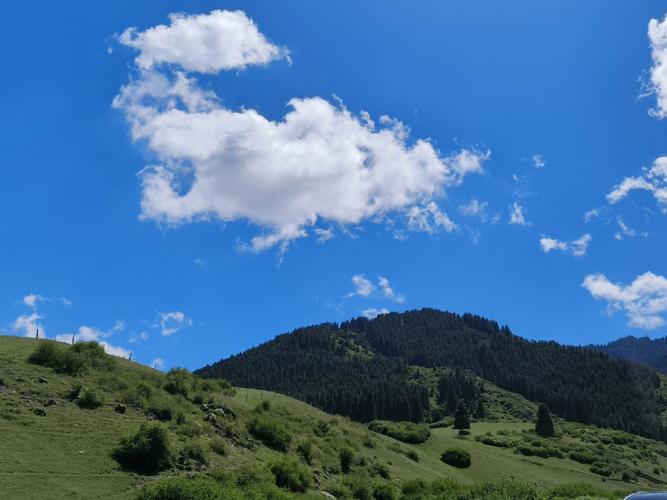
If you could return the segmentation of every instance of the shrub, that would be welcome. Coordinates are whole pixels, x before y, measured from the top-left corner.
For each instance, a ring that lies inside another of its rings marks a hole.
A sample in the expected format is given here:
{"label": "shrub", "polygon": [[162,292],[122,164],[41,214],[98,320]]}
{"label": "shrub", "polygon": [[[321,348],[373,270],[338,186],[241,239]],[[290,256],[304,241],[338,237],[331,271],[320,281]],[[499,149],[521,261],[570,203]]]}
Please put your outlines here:
{"label": "shrub", "polygon": [[384,479],[389,479],[390,477],[390,472],[387,466],[383,464],[375,463],[371,468],[371,473]]}
{"label": "shrub", "polygon": [[351,466],[353,462],[354,456],[353,451],[349,448],[342,448],[339,453],[339,458],[341,469],[346,474],[350,472]]}
{"label": "shrub", "polygon": [[54,368],[60,364],[63,349],[56,342],[50,341],[41,341],[33,352],[28,356],[28,362],[34,364],[47,367]]}
{"label": "shrub", "polygon": [[276,450],[286,452],[292,440],[292,434],[281,424],[264,416],[258,416],[251,420],[247,425],[248,431],[255,437],[261,441],[267,446]]}
{"label": "shrub", "polygon": [[84,372],[90,366],[100,369],[110,369],[113,365],[113,359],[105,354],[103,347],[96,342],[80,342],[70,346],[61,345],[53,341],[42,341],[28,358],[28,362],[51,368],[57,372],[72,375],[78,375]]}
{"label": "shrub", "polygon": [[359,500],[373,500],[373,492],[370,485],[367,477],[362,475],[352,475],[346,479],[346,484],[353,498]]}
{"label": "shrub", "polygon": [[411,460],[416,461],[414,462],[419,462],[419,457],[418,453],[414,450],[407,450],[405,454],[405,456]]}
{"label": "shrub", "polygon": [[206,449],[201,441],[188,441],[179,452],[178,462],[181,467],[188,468],[200,468],[204,466],[208,463],[208,459]]}
{"label": "shrub", "polygon": [[144,423],[135,434],[121,439],[120,443],[113,449],[112,456],[123,468],[139,472],[154,473],[170,468],[172,461],[172,455],[170,441],[166,430],[158,424]]}
{"label": "shrub", "polygon": [[194,376],[186,369],[184,368],[172,368],[166,375],[167,380],[164,389],[171,394],[180,394],[188,398],[192,390]]}
{"label": "shrub", "polygon": [[597,459],[597,457],[591,453],[586,451],[580,450],[577,450],[570,452],[569,457],[570,459],[578,462],[584,464],[590,464],[594,463]]}
{"label": "shrub", "polygon": [[509,448],[513,446],[513,443],[509,440],[505,438],[501,437],[494,436],[486,434],[487,435],[480,435],[475,437],[474,439],[479,442],[486,445],[505,448]]}
{"label": "shrub", "polygon": [[256,410],[258,412],[265,412],[270,411],[271,407],[271,403],[268,399],[264,399],[257,405]]}
{"label": "shrub", "polygon": [[391,422],[376,420],[368,424],[369,429],[375,432],[381,433],[408,444],[418,444],[426,442],[430,438],[431,432],[429,427],[425,424],[418,424],[410,422]]}
{"label": "shrub", "polygon": [[458,448],[447,448],[441,455],[441,460],[449,465],[459,468],[468,468],[471,464],[471,459],[470,454],[466,451],[462,449]]}
{"label": "shrub", "polygon": [[612,472],[610,465],[601,461],[597,461],[592,464],[590,468],[590,472],[597,474],[604,477],[608,477],[611,476]]}
{"label": "shrub", "polygon": [[396,500],[397,496],[395,491],[390,484],[386,483],[379,483],[373,486],[373,498],[376,500]]}
{"label": "shrub", "polygon": [[147,407],[147,411],[151,414],[157,419],[161,421],[169,421],[173,418],[174,410],[170,402],[166,400],[156,400],[149,403]]}
{"label": "shrub", "polygon": [[137,500],[154,500],[181,499],[204,500],[240,499],[243,497],[239,494],[232,496],[227,494],[223,487],[213,480],[199,477],[194,478],[182,477],[172,477],[158,480],[147,485],[142,489],[136,497]]}
{"label": "shrub", "polygon": [[556,486],[548,490],[547,498],[573,498],[571,499],[580,498],[607,498],[610,496],[608,492],[604,492],[587,483],[576,483],[574,484],[568,484]]}
{"label": "shrub", "polygon": [[271,467],[271,470],[275,477],[275,484],[279,487],[295,492],[306,492],[312,483],[312,475],[310,470],[300,465],[295,459],[291,458],[285,458]]}
{"label": "shrub", "polygon": [[77,403],[80,408],[91,409],[99,408],[102,404],[102,398],[96,391],[92,389],[85,388],[80,391],[78,401]]}
{"label": "shrub", "polygon": [[308,465],[312,465],[312,442],[309,440],[300,443],[297,448],[297,451],[299,454]]}
{"label": "shrub", "polygon": [[473,499],[501,499],[524,500],[534,500],[541,497],[535,485],[531,483],[526,483],[513,480],[502,480],[474,486],[469,490],[468,498]]}
{"label": "shrub", "polygon": [[213,452],[221,456],[225,456],[227,453],[227,449],[226,442],[223,438],[219,437],[215,437],[209,441],[209,446]]}

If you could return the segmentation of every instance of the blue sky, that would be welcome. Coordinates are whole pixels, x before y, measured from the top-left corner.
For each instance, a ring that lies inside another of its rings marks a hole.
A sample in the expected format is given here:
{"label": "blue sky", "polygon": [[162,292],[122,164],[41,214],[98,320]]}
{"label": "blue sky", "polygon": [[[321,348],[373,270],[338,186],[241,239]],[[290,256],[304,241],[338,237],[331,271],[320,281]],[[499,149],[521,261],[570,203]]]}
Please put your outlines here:
{"label": "blue sky", "polygon": [[147,363],[194,368],[237,352],[298,326],[426,306],[489,316],[525,337],[580,344],[605,342],[624,335],[667,335],[667,189],[667,9],[661,1],[626,2],[605,0],[582,2],[336,2],[334,9],[314,2],[101,2],[24,2],[6,6],[0,24],[3,59],[0,142],[4,154],[0,192],[0,332],[30,336],[38,326],[50,338],[100,339],[110,351]]}

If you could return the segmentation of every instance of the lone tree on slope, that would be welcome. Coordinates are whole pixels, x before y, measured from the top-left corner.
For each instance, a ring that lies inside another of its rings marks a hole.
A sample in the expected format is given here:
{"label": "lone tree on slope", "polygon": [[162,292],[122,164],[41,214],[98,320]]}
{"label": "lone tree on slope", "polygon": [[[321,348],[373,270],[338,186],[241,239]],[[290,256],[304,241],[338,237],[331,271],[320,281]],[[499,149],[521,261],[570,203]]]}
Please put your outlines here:
{"label": "lone tree on slope", "polygon": [[547,437],[551,437],[555,435],[553,423],[550,411],[547,405],[543,403],[541,403],[538,408],[537,415],[537,419],[536,424],[535,431],[537,435]]}
{"label": "lone tree on slope", "polygon": [[454,429],[470,429],[470,421],[468,412],[463,401],[459,401],[458,405],[455,412]]}

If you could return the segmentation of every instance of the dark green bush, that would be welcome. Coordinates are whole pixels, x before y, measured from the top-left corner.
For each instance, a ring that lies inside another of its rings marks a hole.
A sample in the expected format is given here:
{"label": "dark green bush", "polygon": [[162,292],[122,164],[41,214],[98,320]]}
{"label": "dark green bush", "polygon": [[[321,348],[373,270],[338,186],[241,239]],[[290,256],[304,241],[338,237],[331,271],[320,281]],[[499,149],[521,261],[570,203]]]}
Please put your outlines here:
{"label": "dark green bush", "polygon": [[161,399],[151,401],[147,405],[147,411],[151,414],[157,419],[161,421],[169,421],[173,418],[175,411],[170,401]]}
{"label": "dark green bush", "polygon": [[569,459],[585,464],[592,464],[597,460],[597,456],[587,451],[580,450],[576,450],[569,453]]}
{"label": "dark green bush", "polygon": [[339,458],[341,469],[346,474],[350,472],[352,463],[354,459],[354,455],[353,451],[349,448],[344,448],[339,451]]}
{"label": "dark green bush", "polygon": [[300,465],[297,460],[291,457],[287,457],[271,466],[271,470],[275,477],[275,484],[279,487],[295,492],[306,492],[312,483],[312,474],[310,470]]}
{"label": "dark green bush", "polygon": [[28,360],[29,363],[35,364],[47,367],[54,368],[60,364],[63,350],[60,344],[53,341],[42,340],[31,354],[29,355]]}
{"label": "dark green bush", "polygon": [[467,498],[471,500],[484,499],[501,499],[524,500],[534,500],[541,497],[540,493],[537,489],[536,485],[513,480],[501,480],[470,487]]}
{"label": "dark green bush", "polygon": [[227,453],[227,447],[226,442],[223,438],[219,437],[215,437],[209,441],[209,446],[213,452],[221,456],[225,456]]}
{"label": "dark green bush", "polygon": [[99,393],[92,389],[86,388],[80,389],[80,391],[77,403],[80,408],[91,409],[95,409],[101,406],[103,402],[101,397]]}
{"label": "dark green bush", "polygon": [[441,460],[449,465],[459,468],[468,468],[471,464],[471,459],[470,454],[466,451],[462,449],[458,448],[447,448],[441,455]]}
{"label": "dark green bush", "polygon": [[365,475],[358,475],[351,475],[346,479],[345,483],[352,497],[357,500],[373,500],[373,491],[368,479]]}
{"label": "dark green bush", "polygon": [[474,439],[479,442],[486,445],[505,448],[509,448],[513,446],[513,442],[508,439],[501,437],[495,436],[488,434],[480,435],[475,437]]}
{"label": "dark green bush", "polygon": [[309,439],[300,443],[297,447],[297,452],[303,459],[308,465],[312,465],[312,456],[313,450],[312,443]]}
{"label": "dark green bush", "polygon": [[179,452],[178,463],[181,467],[190,469],[195,468],[200,468],[204,466],[208,463],[208,458],[206,448],[201,441],[195,440],[186,443]]}
{"label": "dark green bush", "polygon": [[157,424],[144,423],[135,434],[121,439],[120,443],[113,450],[112,457],[125,469],[146,473],[155,473],[170,467],[172,463],[172,452],[169,437],[166,429]]}
{"label": "dark green bush", "polygon": [[167,380],[164,387],[166,391],[172,394],[180,394],[189,399],[191,393],[193,389],[194,376],[185,368],[172,368],[166,375]]}
{"label": "dark green bush", "polygon": [[287,451],[292,439],[292,434],[280,423],[263,415],[253,418],[247,425],[248,431],[255,437],[261,441],[267,446],[279,451]]}
{"label": "dark green bush", "polygon": [[410,459],[416,462],[419,462],[419,457],[418,453],[414,450],[411,449],[406,451],[405,456]]}
{"label": "dark green bush", "polygon": [[389,479],[390,477],[390,472],[387,466],[383,464],[377,463],[376,463],[372,465],[371,469],[371,473],[384,479]]}
{"label": "dark green bush", "polygon": [[54,369],[57,372],[72,375],[78,375],[84,372],[87,368],[92,367],[98,369],[109,369],[113,367],[113,359],[109,356],[105,354],[103,347],[96,342],[79,342],[69,346],[52,341],[41,341],[35,350],[28,358],[29,362]]}
{"label": "dark green bush", "polygon": [[587,483],[577,483],[573,484],[568,484],[556,486],[547,491],[548,498],[589,498],[587,497],[596,498],[608,498],[611,496],[608,492],[604,492]]}
{"label": "dark green bush", "polygon": [[609,477],[613,472],[609,464],[600,461],[596,461],[591,465],[590,470],[592,473],[597,474],[604,477]]}
{"label": "dark green bush", "polygon": [[396,500],[397,496],[396,492],[390,484],[382,482],[374,485],[373,490],[373,496],[374,500]]}
{"label": "dark green bush", "polygon": [[392,422],[377,420],[368,423],[368,428],[373,431],[389,436],[408,444],[418,444],[426,442],[430,438],[431,432],[429,427],[425,424],[418,424],[410,422]]}
{"label": "dark green bush", "polygon": [[213,480],[204,478],[171,477],[152,482],[143,488],[136,497],[137,500],[223,500],[239,499],[243,498],[239,492],[234,496],[230,495],[223,487]]}

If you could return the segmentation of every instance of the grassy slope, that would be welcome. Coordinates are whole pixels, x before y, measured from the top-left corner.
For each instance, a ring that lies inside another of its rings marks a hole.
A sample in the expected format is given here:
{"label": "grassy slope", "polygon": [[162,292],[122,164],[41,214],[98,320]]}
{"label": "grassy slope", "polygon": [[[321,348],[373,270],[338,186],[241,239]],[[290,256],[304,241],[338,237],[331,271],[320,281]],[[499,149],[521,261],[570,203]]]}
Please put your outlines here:
{"label": "grassy slope", "polygon": [[[123,472],[110,457],[110,452],[121,436],[134,432],[148,417],[141,411],[130,407],[125,415],[117,414],[112,407],[120,396],[111,379],[159,381],[162,375],[141,365],[117,359],[117,374],[92,373],[82,379],[87,386],[104,388],[105,405],[95,410],[81,409],[65,397],[72,385],[81,380],[27,363],[26,359],[36,345],[36,340],[0,336],[0,377],[5,384],[0,390],[0,491],[9,498],[131,498],[139,486],[154,478]],[[503,430],[514,431],[530,428],[531,424],[515,421],[473,423],[472,437],[460,440],[450,428],[433,429],[431,440],[421,445],[408,445],[369,431],[365,426],[340,417],[334,417],[294,399],[260,390],[239,389],[234,397],[223,397],[224,403],[236,411],[238,418],[228,423],[233,438],[228,440],[228,454],[223,457],[210,453],[211,468],[234,469],[244,465],[269,464],[284,455],[266,447],[246,434],[245,425],[255,414],[255,409],[262,400],[270,400],[270,416],[281,421],[294,435],[289,454],[304,439],[312,440],[315,449],[313,467],[317,489],[323,490],[343,480],[338,464],[338,449],[347,446],[353,448],[357,458],[364,457],[366,465],[355,465],[352,470],[370,477],[373,464],[386,465],[393,483],[413,479],[451,478],[467,484],[485,480],[513,477],[538,483],[545,486],[564,483],[587,482],[606,490],[648,489],[653,485],[642,477],[634,486],[621,481],[619,472],[606,481],[589,471],[589,466],[566,459],[528,457],[515,453],[510,449],[487,446],[472,439],[476,434]],[[204,443],[219,432],[205,421],[206,414],[190,402],[161,390],[160,394],[186,415],[188,423],[201,428]],[[472,467],[460,471],[444,464],[438,459],[442,450],[453,445],[466,449],[472,454]],[[190,439],[175,421],[166,422],[178,447]],[[638,462],[637,466],[651,476],[656,464]],[[411,461],[403,452],[410,449],[417,450],[420,462]],[[658,466],[667,471],[667,459],[657,455]],[[315,432],[324,423],[330,423],[328,434]],[[47,416],[37,416],[35,409],[44,409]],[[646,446],[666,448],[645,440]],[[38,383],[39,376],[47,377],[48,383]]]}

